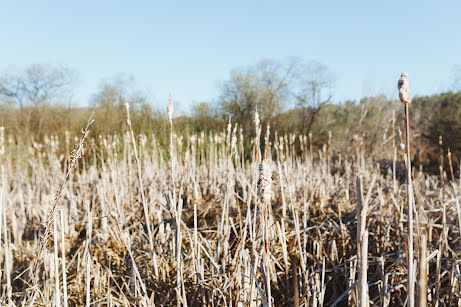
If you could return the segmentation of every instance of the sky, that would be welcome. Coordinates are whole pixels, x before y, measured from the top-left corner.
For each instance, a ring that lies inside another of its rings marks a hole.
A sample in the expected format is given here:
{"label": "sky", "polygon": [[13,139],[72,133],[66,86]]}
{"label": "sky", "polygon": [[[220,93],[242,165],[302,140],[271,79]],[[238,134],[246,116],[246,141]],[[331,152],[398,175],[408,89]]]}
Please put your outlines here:
{"label": "sky", "polygon": [[0,0],[0,72],[23,68],[36,63],[56,65],[67,65],[79,73],[78,81],[75,85],[75,103],[82,106],[90,105],[92,97],[103,82],[121,75],[134,77],[137,88],[149,91],[155,107],[162,108],[168,104],[168,93],[171,92],[181,111],[187,113],[193,105],[203,101],[214,102],[219,95],[221,84],[228,79],[232,70],[254,64],[263,59],[282,60],[292,56],[319,61],[328,66],[336,78],[333,101],[337,103],[382,94],[397,98],[396,81],[403,70],[409,73],[411,94],[419,96],[434,94],[450,89],[454,67],[461,65],[461,1],[270,1],[104,1],[12,1]]}

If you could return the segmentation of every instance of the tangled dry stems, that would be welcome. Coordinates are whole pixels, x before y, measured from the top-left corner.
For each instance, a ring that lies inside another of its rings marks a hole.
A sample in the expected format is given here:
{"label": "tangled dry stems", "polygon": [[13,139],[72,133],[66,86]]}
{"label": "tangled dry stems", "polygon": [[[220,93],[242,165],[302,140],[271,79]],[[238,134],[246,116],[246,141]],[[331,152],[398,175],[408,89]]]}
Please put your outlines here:
{"label": "tangled dry stems", "polygon": [[[175,305],[182,296],[189,306],[261,303],[264,284],[260,269],[262,240],[257,186],[259,160],[242,159],[245,155],[238,137],[236,147],[231,151],[233,130],[220,133],[185,136],[173,135],[175,163],[173,174],[167,160],[169,155],[153,137],[137,136],[142,167],[142,179],[149,216],[145,216],[130,134],[99,137],[87,144],[86,155],[88,161],[72,173],[63,170],[64,160],[59,158],[51,143],[32,146],[28,168],[22,168],[13,154],[15,144],[7,144],[5,161],[6,175],[5,193],[9,248],[1,251],[2,269],[6,252],[11,257],[12,303],[20,304],[26,290],[32,286],[27,268],[35,261],[34,247],[41,241],[42,223],[48,221],[50,202],[53,198],[56,179],[68,177],[61,189],[63,222],[58,224],[58,233],[64,232],[67,294],[70,306],[80,306],[86,304],[88,288],[90,303],[103,306],[129,306]],[[368,206],[367,227],[369,234],[368,277],[370,304],[390,307],[403,305],[406,297],[406,241],[407,235],[405,207],[407,195],[404,182],[397,181],[394,189],[392,169],[379,167],[360,147],[354,155],[335,153],[333,145],[316,153],[307,145],[307,136],[287,136],[275,140],[271,165],[273,179],[269,210],[268,229],[271,247],[270,275],[272,295],[275,304],[291,306],[295,303],[294,293],[300,293],[296,300],[302,306],[354,305],[358,302],[356,283],[357,244],[356,197],[355,179],[358,173],[362,176],[363,194]],[[427,232],[430,299],[444,306],[461,300],[459,198],[452,185],[442,184],[437,177],[415,172],[413,183],[416,203],[423,211],[428,221],[419,227]],[[49,306],[54,303],[54,279],[59,278],[60,291],[63,291],[62,272],[55,272],[53,248],[43,248],[43,262],[38,265],[36,306]],[[176,296],[175,290],[178,286],[178,222],[180,226],[180,280],[185,295]],[[173,193],[182,204],[182,215],[176,214]],[[146,218],[150,221],[153,249],[149,245]],[[2,304],[8,304],[7,295],[2,295]],[[6,276],[2,274],[3,294]],[[172,177],[179,181],[173,186]]]}

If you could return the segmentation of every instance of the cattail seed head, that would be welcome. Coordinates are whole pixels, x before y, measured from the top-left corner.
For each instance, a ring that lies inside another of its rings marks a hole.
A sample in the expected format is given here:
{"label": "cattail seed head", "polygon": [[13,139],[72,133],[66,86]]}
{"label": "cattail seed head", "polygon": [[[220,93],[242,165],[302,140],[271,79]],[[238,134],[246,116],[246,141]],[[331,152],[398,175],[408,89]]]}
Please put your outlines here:
{"label": "cattail seed head", "polygon": [[408,74],[404,72],[404,73],[401,74],[401,77],[398,82],[399,97],[401,102],[404,103],[409,103],[411,102],[411,98],[409,96],[409,87]]}
{"label": "cattail seed head", "polygon": [[270,205],[271,199],[272,172],[271,165],[270,165],[268,160],[264,159],[260,164],[259,168],[260,172],[260,174],[258,182],[258,196],[260,199],[261,203],[265,206],[266,206]]}
{"label": "cattail seed head", "polygon": [[127,114],[127,123],[130,127],[131,125],[130,113],[129,110],[130,112],[130,107],[128,102],[125,102],[125,107]]}
{"label": "cattail seed head", "polygon": [[170,125],[172,125],[173,117],[174,108],[172,102],[171,94],[169,94],[169,104],[167,109],[168,115],[168,120]]}

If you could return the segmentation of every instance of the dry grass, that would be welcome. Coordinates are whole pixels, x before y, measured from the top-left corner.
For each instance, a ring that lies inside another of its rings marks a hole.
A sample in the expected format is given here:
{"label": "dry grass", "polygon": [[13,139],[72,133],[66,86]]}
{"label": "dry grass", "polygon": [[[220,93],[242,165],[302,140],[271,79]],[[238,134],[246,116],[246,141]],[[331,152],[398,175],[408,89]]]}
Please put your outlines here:
{"label": "dry grass", "polygon": [[[407,244],[406,185],[392,169],[380,167],[360,147],[350,156],[336,152],[332,143],[317,152],[309,145],[308,136],[276,136],[272,149],[272,189],[267,216],[260,211],[257,187],[261,154],[258,139],[251,154],[243,152],[243,139],[231,125],[223,133],[185,136],[172,135],[171,153],[166,151],[152,137],[134,136],[136,148],[130,132],[124,135],[99,136],[87,143],[84,162],[66,180],[61,192],[62,217],[50,220],[56,224],[55,240],[50,240],[43,252],[43,262],[39,266],[35,306],[55,306],[57,296],[61,305],[68,297],[68,306],[164,306],[181,305],[194,306],[257,306],[266,300],[266,285],[269,284],[274,306],[350,306],[358,304],[356,177],[361,176],[363,203],[368,205],[365,228],[368,233],[367,281],[370,306],[402,306],[407,298]],[[29,147],[31,156],[26,165],[14,153],[14,143],[6,142],[2,181],[2,242],[0,254],[1,276],[1,305],[21,305],[31,284],[29,268],[34,262],[41,235],[49,221],[50,205],[61,180],[66,177],[66,157],[57,155],[58,139],[50,138],[47,142]],[[416,226],[427,235],[428,292],[429,306],[447,306],[461,304],[461,256],[459,190],[435,177],[413,170],[413,184],[417,213],[426,216],[426,222]],[[270,246],[265,263],[262,219],[265,215]],[[394,145],[388,152],[398,152]]]}

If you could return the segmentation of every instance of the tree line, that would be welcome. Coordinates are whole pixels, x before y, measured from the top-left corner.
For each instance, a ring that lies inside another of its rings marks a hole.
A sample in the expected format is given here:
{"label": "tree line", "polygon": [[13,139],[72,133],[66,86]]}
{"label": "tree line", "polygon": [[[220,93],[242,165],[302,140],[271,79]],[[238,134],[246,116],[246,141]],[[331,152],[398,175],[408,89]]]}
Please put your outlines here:
{"label": "tree line", "polygon": [[[391,159],[390,139],[399,144],[399,131],[403,132],[401,105],[397,101],[381,96],[364,98],[360,101],[333,102],[335,78],[327,66],[317,61],[306,62],[298,58],[289,58],[281,61],[267,60],[231,72],[229,78],[221,84],[219,97],[213,102],[203,102],[194,106],[190,115],[175,117],[175,128],[177,132],[191,134],[203,131],[222,131],[230,120],[241,127],[247,136],[254,134],[253,119],[257,111],[263,126],[271,125],[272,137],[293,133],[312,137],[312,145],[319,150],[331,138],[333,148],[339,153],[354,153],[356,146],[365,146],[368,151],[383,159]],[[89,108],[72,106],[73,87],[78,75],[75,71],[65,66],[33,65],[22,71],[3,73],[0,77],[0,119],[8,134],[18,142],[25,143],[52,135],[64,136],[67,131],[76,135],[89,112]],[[415,97],[412,104],[412,130],[416,132],[413,137],[416,144],[413,158],[432,167],[441,161],[440,155],[450,150],[455,167],[460,165],[461,147],[459,141],[461,134],[461,92],[453,91],[427,97]],[[117,78],[101,84],[98,90],[91,98],[91,104],[97,105],[98,109],[93,130],[94,135],[119,133],[126,130],[125,101],[131,103],[133,127],[136,133],[153,134],[160,140],[167,138],[168,126],[165,109],[155,109],[147,93],[136,88],[133,78]],[[444,141],[439,143],[440,135]]]}

